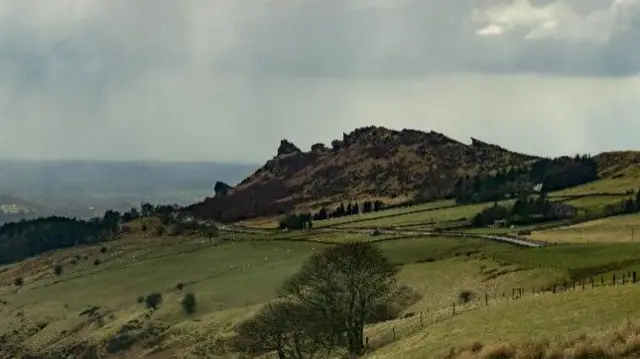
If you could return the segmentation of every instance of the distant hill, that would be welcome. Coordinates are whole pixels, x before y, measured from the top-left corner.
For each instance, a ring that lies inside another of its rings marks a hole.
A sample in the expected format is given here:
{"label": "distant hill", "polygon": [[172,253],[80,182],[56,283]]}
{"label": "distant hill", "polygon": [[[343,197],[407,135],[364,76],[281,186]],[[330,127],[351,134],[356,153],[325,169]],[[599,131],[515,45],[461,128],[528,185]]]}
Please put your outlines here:
{"label": "distant hill", "polygon": [[143,162],[81,161],[28,161],[0,160],[0,192],[20,199],[27,207],[37,203],[38,212],[43,215],[58,215],[85,218],[103,214],[106,209],[127,210],[134,206],[139,207],[140,202],[189,204],[214,194],[215,179],[236,183],[251,173],[257,167],[253,165],[203,162],[199,163]]}
{"label": "distant hill", "polygon": [[354,130],[348,134],[343,134],[342,140],[333,140],[330,148],[322,144],[314,144],[309,151],[303,151],[287,140],[282,140],[276,156],[230,191],[227,195],[208,198],[204,201],[186,208],[197,216],[210,217],[226,221],[284,213],[299,207],[321,202],[335,202],[343,200],[376,197],[414,196],[420,192],[436,199],[449,195],[456,179],[464,175],[485,172],[526,163],[538,157],[508,151],[501,147],[474,139],[469,146],[437,132],[424,132],[406,129],[401,131],[372,126]]}

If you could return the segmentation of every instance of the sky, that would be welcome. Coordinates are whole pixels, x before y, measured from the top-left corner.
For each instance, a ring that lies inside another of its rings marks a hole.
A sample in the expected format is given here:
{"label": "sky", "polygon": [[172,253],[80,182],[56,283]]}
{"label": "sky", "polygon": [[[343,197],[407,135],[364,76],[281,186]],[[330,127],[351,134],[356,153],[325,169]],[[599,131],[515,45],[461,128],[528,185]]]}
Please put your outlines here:
{"label": "sky", "polygon": [[521,152],[547,156],[639,148],[640,60],[640,0],[186,0],[57,0],[44,4],[41,0],[0,0],[0,158],[262,162],[274,156],[281,139],[288,139],[304,149],[317,142],[327,143],[358,127],[372,125],[440,132],[468,144],[471,136]]}

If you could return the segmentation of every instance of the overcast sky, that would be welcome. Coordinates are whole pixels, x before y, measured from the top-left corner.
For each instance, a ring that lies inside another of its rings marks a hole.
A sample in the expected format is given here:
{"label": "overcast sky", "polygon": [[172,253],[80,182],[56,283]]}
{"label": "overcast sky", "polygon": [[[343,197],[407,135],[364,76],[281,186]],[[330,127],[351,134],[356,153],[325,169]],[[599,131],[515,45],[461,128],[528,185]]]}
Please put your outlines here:
{"label": "overcast sky", "polygon": [[370,125],[438,131],[467,143],[472,136],[518,151],[544,155],[570,154],[620,149],[640,149],[640,0],[191,0],[187,1],[165,0],[0,0],[0,157],[29,158],[210,160],[260,163],[274,155],[281,138],[288,138],[304,150],[317,141],[327,143],[356,127]]}

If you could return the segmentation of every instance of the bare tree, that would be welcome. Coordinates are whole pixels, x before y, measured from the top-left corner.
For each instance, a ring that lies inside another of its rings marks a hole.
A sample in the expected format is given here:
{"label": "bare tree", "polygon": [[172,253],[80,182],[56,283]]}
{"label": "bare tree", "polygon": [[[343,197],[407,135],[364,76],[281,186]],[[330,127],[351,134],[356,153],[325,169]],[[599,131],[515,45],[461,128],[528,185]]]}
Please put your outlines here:
{"label": "bare tree", "polygon": [[331,247],[319,254],[312,256],[303,266],[301,270],[283,285],[280,292],[282,296],[301,303],[304,309],[316,316],[329,333],[322,338],[328,349],[335,345],[347,350],[352,359],[364,354],[365,349],[364,326],[377,308],[390,302],[396,281],[397,268],[371,243],[351,242],[339,246]]}
{"label": "bare tree", "polygon": [[253,317],[240,324],[237,329],[238,334],[232,342],[235,349],[251,356],[258,356],[275,351],[280,359],[294,358],[299,359],[311,358],[323,352],[329,354],[323,341],[323,329],[317,325],[319,321],[311,316],[313,312],[309,311],[299,303],[283,300],[278,300],[267,304]]}

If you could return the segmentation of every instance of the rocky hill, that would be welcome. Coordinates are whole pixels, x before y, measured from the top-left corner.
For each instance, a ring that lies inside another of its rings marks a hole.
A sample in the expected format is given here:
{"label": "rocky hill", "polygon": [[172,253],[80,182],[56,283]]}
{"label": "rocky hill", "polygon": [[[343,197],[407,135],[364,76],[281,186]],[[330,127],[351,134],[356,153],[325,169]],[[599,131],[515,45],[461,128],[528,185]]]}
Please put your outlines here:
{"label": "rocky hill", "polygon": [[282,140],[275,157],[270,160],[261,168],[230,190],[227,196],[217,196],[191,206],[186,209],[197,216],[227,221],[285,213],[300,207],[321,202],[335,202],[343,200],[378,197],[414,196],[418,193],[429,198],[441,198],[449,195],[456,179],[463,175],[489,171],[520,164],[535,159],[535,157],[512,152],[498,146],[473,139],[469,146],[436,132],[424,132],[413,130],[397,131],[374,126],[357,129],[348,134],[343,134],[342,140],[334,140],[329,148],[322,144],[314,144],[309,151],[303,151],[287,140]]}

